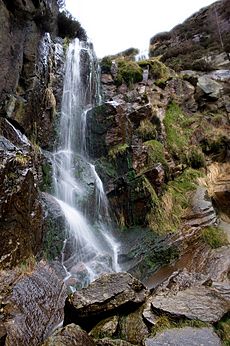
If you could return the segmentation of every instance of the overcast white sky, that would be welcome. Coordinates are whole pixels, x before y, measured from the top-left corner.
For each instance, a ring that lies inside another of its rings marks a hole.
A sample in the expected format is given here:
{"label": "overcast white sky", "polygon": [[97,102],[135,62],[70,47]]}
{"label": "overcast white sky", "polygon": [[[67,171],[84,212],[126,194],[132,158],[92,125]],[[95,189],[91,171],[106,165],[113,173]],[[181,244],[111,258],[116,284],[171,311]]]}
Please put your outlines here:
{"label": "overcast white sky", "polygon": [[66,0],[66,4],[68,9],[81,23],[86,30],[88,36],[93,42],[97,56],[100,58],[106,55],[114,54],[131,47],[135,47],[143,50],[148,48],[149,40],[156,33],[169,30],[176,25],[183,22],[188,17],[201,8],[215,2],[214,0]]}

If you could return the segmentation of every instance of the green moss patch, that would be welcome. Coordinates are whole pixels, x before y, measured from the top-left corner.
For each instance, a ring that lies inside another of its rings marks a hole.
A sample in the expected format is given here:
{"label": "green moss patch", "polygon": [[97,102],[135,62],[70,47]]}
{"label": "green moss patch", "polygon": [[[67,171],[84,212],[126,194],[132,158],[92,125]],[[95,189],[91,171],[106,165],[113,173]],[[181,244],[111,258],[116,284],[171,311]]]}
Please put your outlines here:
{"label": "green moss patch", "polygon": [[215,249],[228,244],[228,241],[226,236],[223,230],[219,229],[218,227],[208,226],[202,230],[202,237],[203,239],[210,247]]}
{"label": "green moss patch", "polygon": [[170,77],[170,71],[168,67],[157,58],[153,58],[155,59],[152,59],[141,61],[137,64],[141,67],[150,69],[149,70],[149,74],[150,78],[155,79],[158,85],[158,83],[161,83],[167,81]]}
{"label": "green moss patch", "polygon": [[118,69],[117,74],[115,80],[116,85],[118,86],[122,84],[123,82],[130,86],[135,83],[141,82],[143,78],[143,73],[141,68],[137,63],[132,61],[121,60],[119,61],[118,62]]}
{"label": "green moss patch", "polygon": [[130,146],[126,143],[122,144],[115,146],[109,150],[109,155],[112,159],[116,159],[117,156],[120,155],[124,154],[127,150],[129,147]]}
{"label": "green moss patch", "polygon": [[153,326],[151,335],[154,335],[167,329],[176,328],[182,328],[187,327],[198,328],[211,327],[211,325],[207,323],[203,322],[199,320],[178,319],[173,319],[166,315],[161,315],[157,320],[155,325]]}
{"label": "green moss patch", "polygon": [[151,229],[159,234],[166,234],[166,233],[178,230],[181,224],[182,218],[190,204],[191,192],[197,188],[197,178],[202,175],[200,171],[189,168],[185,171],[177,178],[174,180],[169,182],[163,195],[156,200],[155,195],[152,201],[153,207],[147,218]]}
{"label": "green moss patch", "polygon": [[148,160],[150,165],[154,163],[160,163],[164,166],[167,167],[167,163],[165,157],[163,144],[156,140],[149,140],[151,141],[144,142],[144,144],[147,148],[148,152]]}
{"label": "green moss patch", "polygon": [[180,159],[180,161],[185,161],[186,155],[186,151],[188,150],[191,131],[190,131],[185,122],[186,118],[184,114],[176,103],[171,103],[168,108],[163,122],[164,122],[167,139],[167,145],[170,152],[174,157]]}

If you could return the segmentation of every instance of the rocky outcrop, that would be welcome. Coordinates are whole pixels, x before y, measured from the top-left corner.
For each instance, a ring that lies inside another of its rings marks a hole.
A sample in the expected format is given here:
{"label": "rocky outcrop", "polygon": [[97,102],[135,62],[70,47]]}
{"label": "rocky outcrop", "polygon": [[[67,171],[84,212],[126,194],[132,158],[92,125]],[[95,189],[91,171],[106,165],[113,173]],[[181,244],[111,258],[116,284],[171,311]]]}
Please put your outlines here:
{"label": "rocky outcrop", "polygon": [[153,310],[163,313],[170,314],[177,317],[185,317],[189,319],[196,319],[200,320],[204,322],[216,322],[222,318],[228,311],[230,307],[229,294],[229,288],[223,288],[223,290],[227,292],[223,294],[221,289],[219,292],[218,288],[212,288],[199,286],[186,289],[177,293],[178,294],[163,296],[165,295],[157,295],[151,299],[151,302]]}
{"label": "rocky outcrop", "polygon": [[62,90],[64,55],[62,45],[62,40],[55,38],[57,27],[58,6],[56,0],[51,0],[44,2],[37,2],[30,0],[24,1],[12,1],[9,5],[6,1],[1,0],[0,5],[1,20],[2,26],[0,41],[0,49],[1,53],[0,58],[2,66],[0,77],[2,81],[0,89],[0,116],[6,116],[14,120],[23,131],[43,148],[51,148],[54,141],[56,112],[60,106]]}
{"label": "rocky outcrop", "polygon": [[195,346],[199,344],[206,344],[212,346],[221,346],[221,341],[217,335],[213,331],[211,328],[196,328],[186,327],[184,328],[167,330],[163,332],[158,334],[154,337],[145,339],[145,346],[169,345],[182,345]]}
{"label": "rocky outcrop", "polygon": [[202,9],[190,17],[182,24],[178,25],[170,31],[160,33],[151,38],[150,43],[150,56],[162,56],[162,60],[169,66],[177,70],[193,69],[194,70],[207,71],[211,69],[218,69],[229,68],[230,64],[229,59],[229,21],[228,21],[230,9],[228,0],[222,0]]}
{"label": "rocky outcrop", "polygon": [[0,136],[0,154],[1,158],[0,179],[1,183],[0,194],[0,231],[2,242],[0,253],[0,262],[1,268],[11,267],[23,260],[38,252],[41,247],[43,218],[42,213],[42,207],[37,186],[39,174],[38,165],[39,160],[38,158],[39,154],[34,151],[31,145],[21,132],[15,129],[13,125],[6,120],[2,119],[1,122],[2,133],[8,138]]}
{"label": "rocky outcrop", "polygon": [[208,191],[204,188],[199,187],[192,197],[191,205],[191,209],[186,217],[186,225],[190,226],[191,227],[203,227],[215,224],[217,224],[217,217],[216,212],[213,205],[210,197],[209,196]]}
{"label": "rocky outcrop", "polygon": [[147,292],[143,284],[128,273],[115,273],[113,274],[106,274],[94,281],[91,285],[86,288],[84,288],[80,291],[76,292],[69,298],[66,310],[66,321],[70,321],[75,322],[79,321],[79,325],[85,326],[85,328],[89,328],[90,324],[94,324],[105,317],[107,315],[126,308],[126,306],[133,307],[134,308],[141,304],[145,300]]}
{"label": "rocky outcrop", "polygon": [[[6,330],[6,345],[38,345],[51,334],[54,328],[61,323],[64,317],[64,305],[66,297],[66,293],[64,283],[56,274],[53,269],[44,263],[40,263],[35,268],[25,265],[23,272],[23,268],[18,268],[18,271],[2,272],[0,285],[1,291],[2,320]],[[12,287],[11,291],[8,290]]]}
{"label": "rocky outcrop", "polygon": [[63,213],[58,203],[55,198],[47,193],[42,193],[42,201],[44,218],[43,233],[42,256],[48,260],[57,260],[61,261],[61,255],[63,247],[63,243],[66,237],[65,230],[66,225],[66,221]]}

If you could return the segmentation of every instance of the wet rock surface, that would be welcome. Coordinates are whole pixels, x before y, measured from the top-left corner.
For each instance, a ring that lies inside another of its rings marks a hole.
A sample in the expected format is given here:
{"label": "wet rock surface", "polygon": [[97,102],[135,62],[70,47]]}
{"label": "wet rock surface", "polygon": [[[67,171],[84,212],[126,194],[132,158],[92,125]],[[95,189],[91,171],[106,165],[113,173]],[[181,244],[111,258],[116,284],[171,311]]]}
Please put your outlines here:
{"label": "wet rock surface", "polygon": [[0,252],[0,268],[11,267],[29,256],[38,252],[41,246],[43,218],[42,215],[42,208],[37,185],[39,174],[38,166],[39,158],[35,159],[36,155],[27,139],[8,122],[2,120],[0,124],[3,124],[2,131],[8,138],[1,136],[0,147],[0,157],[1,161],[0,174],[0,181],[1,185],[0,192],[0,231],[2,242],[2,246]]}
{"label": "wet rock surface", "polygon": [[[56,326],[64,320],[64,307],[66,296],[66,290],[62,279],[57,276],[53,269],[44,263],[40,263],[34,268],[25,268],[25,273],[19,275],[13,271],[11,275],[6,273],[2,275],[0,284],[4,307],[3,312],[3,320],[6,330],[6,345],[38,345],[48,337]],[[12,286],[12,290],[10,293],[6,288]]]}
{"label": "wet rock surface", "polygon": [[65,230],[66,223],[64,215],[58,203],[55,198],[47,193],[42,193],[41,199],[42,197],[44,220],[43,232],[42,251],[42,256],[48,260],[57,260],[61,261],[61,254],[63,246],[63,243],[66,237]]}
{"label": "wet rock surface", "polygon": [[156,335],[155,337],[146,339],[144,345],[147,346],[165,345],[172,346],[186,345],[191,346],[205,345],[216,346],[221,346],[221,341],[217,335],[213,331],[211,328],[197,328],[185,327],[187,328],[175,329],[167,330],[163,332]]}
{"label": "wet rock surface", "polygon": [[151,300],[152,307],[154,311],[158,311],[170,314],[174,316],[181,317],[185,316],[190,319],[197,319],[206,322],[215,322],[221,319],[225,313],[229,310],[230,306],[229,291],[229,287],[221,286],[219,287],[205,287],[203,286],[193,287],[180,291],[175,294],[169,294],[167,295],[161,294],[154,296]]}
{"label": "wet rock surface", "polygon": [[86,324],[89,328],[90,322],[94,324],[105,317],[107,315],[126,308],[126,306],[132,309],[144,302],[146,297],[147,291],[142,283],[127,273],[116,273],[114,274],[106,274],[96,280],[89,286],[78,292],[76,292],[69,298],[66,310],[66,321],[72,320],[73,322],[79,321],[80,326]]}
{"label": "wet rock surface", "polygon": [[15,1],[10,4],[4,1],[0,1],[2,27],[0,39],[1,52],[0,57],[3,68],[1,69],[0,76],[2,83],[0,89],[0,115],[10,117],[20,125],[31,139],[35,140],[44,148],[52,147],[54,140],[55,121],[56,111],[60,106],[62,91],[64,59],[64,53],[62,47],[62,40],[56,39],[58,7],[56,1],[39,2],[35,7],[34,1],[29,0],[24,2],[20,1]]}

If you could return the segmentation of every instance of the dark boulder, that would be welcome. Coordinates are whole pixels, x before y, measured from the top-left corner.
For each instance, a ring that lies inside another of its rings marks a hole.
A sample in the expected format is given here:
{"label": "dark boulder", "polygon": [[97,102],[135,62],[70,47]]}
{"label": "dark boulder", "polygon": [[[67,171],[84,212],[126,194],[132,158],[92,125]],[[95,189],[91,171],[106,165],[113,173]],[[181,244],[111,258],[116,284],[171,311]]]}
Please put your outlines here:
{"label": "dark boulder", "polygon": [[106,274],[101,277],[90,284],[88,287],[76,292],[68,299],[66,307],[66,322],[75,322],[80,325],[85,327],[87,330],[94,325],[107,316],[112,313],[114,314],[118,311],[126,309],[131,310],[136,308],[145,301],[146,297],[147,291],[142,283],[127,273],[115,273],[111,274]]}

